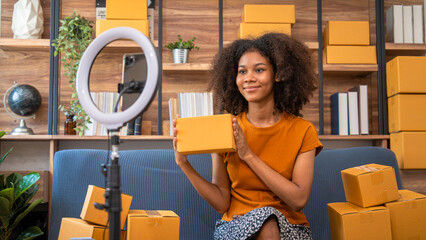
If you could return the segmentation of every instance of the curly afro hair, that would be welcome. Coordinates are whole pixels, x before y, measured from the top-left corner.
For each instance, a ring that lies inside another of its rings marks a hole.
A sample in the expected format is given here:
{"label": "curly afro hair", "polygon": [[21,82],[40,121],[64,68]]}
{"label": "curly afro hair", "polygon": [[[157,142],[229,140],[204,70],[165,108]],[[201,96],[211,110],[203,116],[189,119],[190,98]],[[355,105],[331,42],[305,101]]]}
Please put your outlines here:
{"label": "curly afro hair", "polygon": [[269,33],[255,39],[243,39],[234,41],[231,45],[223,49],[220,53],[215,56],[211,73],[211,78],[208,90],[213,92],[215,97],[215,101],[219,106],[221,111],[225,110],[227,112],[236,115],[248,111],[248,103],[244,97],[240,93],[236,84],[236,79],[238,71],[238,63],[242,55],[247,52],[256,51],[269,60],[273,68],[273,70],[278,82],[274,82],[274,98],[275,110],[280,112],[284,111],[295,116],[302,116],[300,111],[305,104],[309,102],[309,98],[313,95],[313,91],[317,88],[317,77],[314,71],[314,66],[308,48],[302,43],[284,34],[278,33]]}

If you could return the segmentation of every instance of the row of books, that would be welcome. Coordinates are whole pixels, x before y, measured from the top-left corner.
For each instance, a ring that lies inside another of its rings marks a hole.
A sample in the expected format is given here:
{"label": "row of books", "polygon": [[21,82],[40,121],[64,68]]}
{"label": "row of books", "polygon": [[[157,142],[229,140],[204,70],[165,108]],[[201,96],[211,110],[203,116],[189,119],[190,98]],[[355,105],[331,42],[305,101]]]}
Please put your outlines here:
{"label": "row of books", "polygon": [[[90,92],[92,99],[94,103],[98,108],[101,111],[105,113],[112,113],[118,97],[118,93],[112,92]],[[93,119],[91,119],[91,123],[87,125],[88,129],[85,130],[84,133],[85,136],[106,136],[107,134],[107,130],[104,125],[97,122]],[[119,109],[120,109],[121,103],[120,101],[118,108]]]}
{"label": "row of books", "polygon": [[361,135],[369,134],[368,100],[368,89],[367,85],[359,85],[346,92],[339,92],[335,93],[330,96],[331,118],[331,135]]}
{"label": "row of books", "polygon": [[177,113],[182,118],[191,117],[206,116],[214,114],[213,107],[213,96],[211,92],[200,92],[202,93],[194,92],[187,93],[178,93],[176,98],[169,98],[169,108],[170,130],[170,135],[173,136],[173,120],[176,119]]}
{"label": "row of books", "polygon": [[426,26],[426,17],[424,20],[424,6],[420,5],[393,5],[386,11],[386,23],[387,29],[386,34],[387,42],[398,43],[413,43],[422,44],[426,38],[426,31],[424,31],[424,26]]}

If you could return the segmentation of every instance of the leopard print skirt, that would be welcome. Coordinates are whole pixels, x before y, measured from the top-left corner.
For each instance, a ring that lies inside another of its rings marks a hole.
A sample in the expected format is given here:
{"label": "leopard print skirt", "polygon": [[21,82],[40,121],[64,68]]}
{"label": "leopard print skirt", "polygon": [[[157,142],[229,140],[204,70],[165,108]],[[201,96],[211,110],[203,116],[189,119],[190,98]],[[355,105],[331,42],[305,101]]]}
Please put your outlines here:
{"label": "leopard print skirt", "polygon": [[298,240],[312,240],[312,234],[310,228],[304,225],[297,225],[291,224],[281,212],[272,207],[261,207],[253,210],[242,216],[235,218],[230,221],[218,220],[216,223],[216,227],[214,233],[214,240],[236,240],[251,239],[255,237],[264,223],[272,217],[276,217],[279,227],[281,239]]}

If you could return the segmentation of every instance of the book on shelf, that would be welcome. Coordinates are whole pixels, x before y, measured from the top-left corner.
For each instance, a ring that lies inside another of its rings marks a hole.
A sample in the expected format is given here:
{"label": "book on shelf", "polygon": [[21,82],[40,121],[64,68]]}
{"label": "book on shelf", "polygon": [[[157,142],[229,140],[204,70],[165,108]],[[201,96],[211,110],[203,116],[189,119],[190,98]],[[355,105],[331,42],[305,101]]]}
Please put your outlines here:
{"label": "book on shelf", "polygon": [[358,93],[358,112],[359,118],[358,116],[359,126],[359,134],[365,135],[369,134],[369,130],[368,103],[368,86],[366,85],[361,85],[361,84],[349,89],[349,91],[353,91]]}
{"label": "book on shelf", "polygon": [[413,43],[413,8],[410,4],[410,6],[403,6],[403,35],[404,43]]}
{"label": "book on shelf", "polygon": [[404,37],[403,28],[403,6],[401,5],[391,5],[393,6],[389,7],[386,13],[386,27],[387,25],[386,34],[387,42],[398,43],[404,43],[404,40],[403,35]]}
{"label": "book on shelf", "polygon": [[414,5],[412,6],[413,14],[413,42],[416,44],[422,44],[424,43],[423,38],[423,6],[421,5]]}
{"label": "book on shelf", "polygon": [[138,115],[140,116],[137,116],[134,122],[134,134],[132,135],[141,135],[142,125],[142,115]]}
{"label": "book on shelf", "polygon": [[358,115],[359,117],[358,110],[358,93],[349,91],[348,93],[347,91],[348,101],[348,115],[349,131],[349,135],[359,135],[359,122]]}
{"label": "book on shelf", "polygon": [[127,123],[127,128],[126,135],[134,135],[135,119],[133,119]]}
{"label": "book on shelf", "polygon": [[99,19],[106,19],[106,0],[96,0],[96,17],[97,21]]}
{"label": "book on shelf", "polygon": [[[423,13],[424,27],[426,27],[426,0],[424,0],[423,9]],[[424,37],[424,42],[426,42],[426,29],[424,29],[424,31],[423,31],[425,36]]]}
{"label": "book on shelf", "polygon": [[[118,96],[118,93],[110,92],[90,92],[91,96],[94,103],[98,108],[101,111],[105,113],[112,113],[113,111],[114,105],[116,104]],[[84,131],[84,135],[87,136],[96,136],[94,135],[102,136],[106,136],[107,134],[107,129],[101,124],[97,122],[93,119],[91,119],[92,123],[88,124],[88,129]]]}
{"label": "book on shelf", "polygon": [[330,96],[331,118],[331,134],[334,135],[348,135],[349,133],[348,118],[348,99],[347,95],[349,95],[345,92],[343,93],[337,92],[339,93],[335,93]]}

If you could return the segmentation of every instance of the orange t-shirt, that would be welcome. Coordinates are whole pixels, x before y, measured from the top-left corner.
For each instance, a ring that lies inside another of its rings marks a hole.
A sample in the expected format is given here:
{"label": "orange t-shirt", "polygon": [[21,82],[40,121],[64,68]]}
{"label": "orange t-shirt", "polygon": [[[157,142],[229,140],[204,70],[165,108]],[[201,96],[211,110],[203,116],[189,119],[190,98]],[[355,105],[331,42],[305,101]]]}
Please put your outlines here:
{"label": "orange t-shirt", "polygon": [[[241,113],[237,118],[244,133],[248,144],[251,149],[255,154],[272,168],[286,178],[291,181],[294,164],[297,156],[302,153],[312,150],[316,148],[316,155],[320,152],[323,146],[319,140],[315,128],[310,122],[286,113],[283,113],[280,121],[271,126],[259,128],[252,125],[248,120],[245,113]],[[232,220],[234,215],[243,215],[254,209],[269,206],[275,208],[284,214],[290,223],[308,225],[306,217],[302,211],[295,211],[285,203],[278,198],[257,176],[248,166],[246,163],[240,160],[237,153],[228,153],[224,159],[231,182],[231,202],[228,211],[223,215],[222,219],[226,221]]]}

